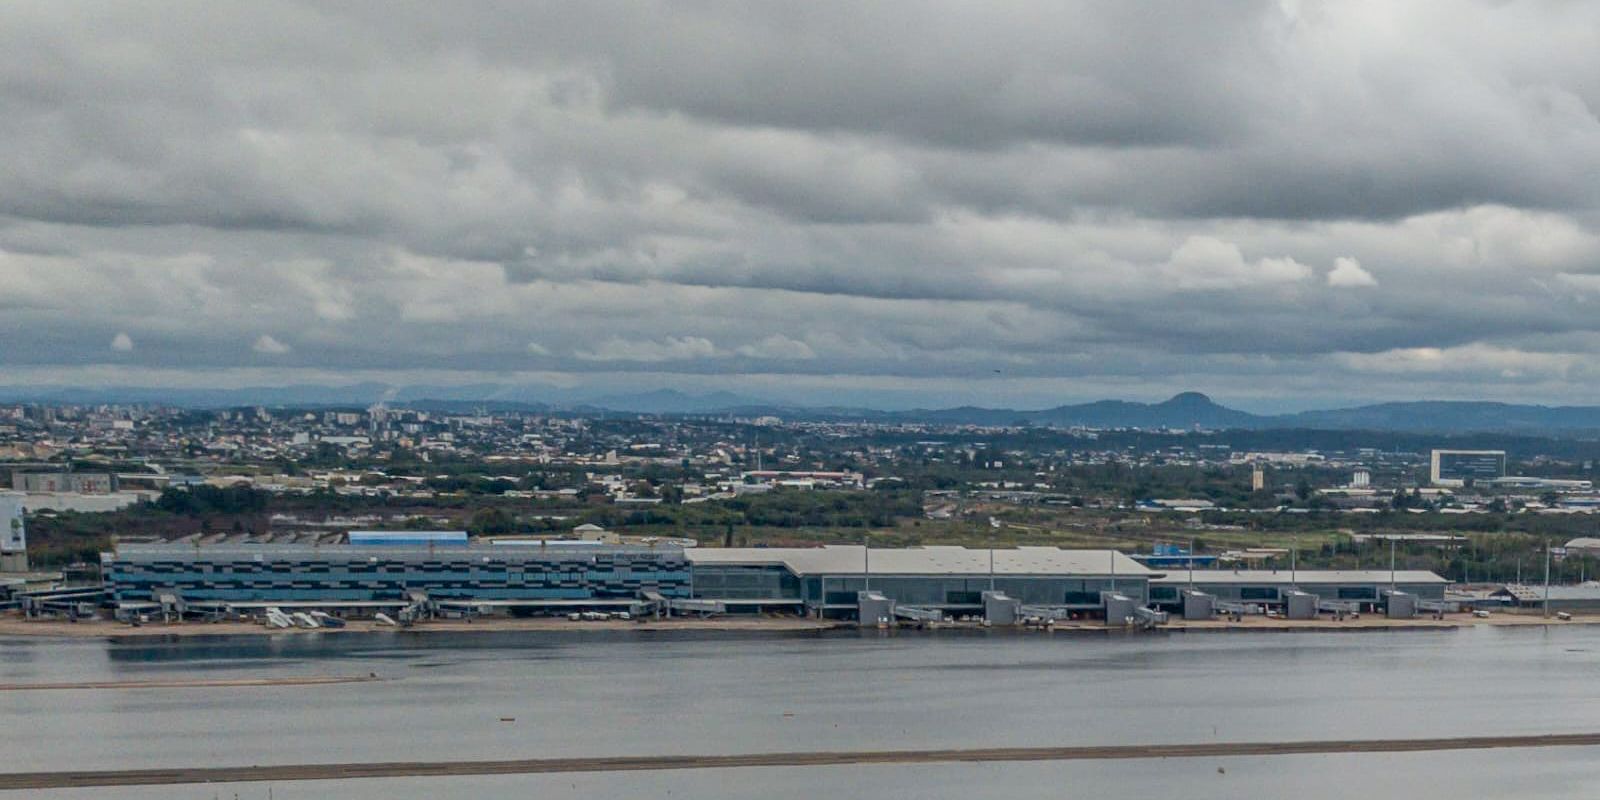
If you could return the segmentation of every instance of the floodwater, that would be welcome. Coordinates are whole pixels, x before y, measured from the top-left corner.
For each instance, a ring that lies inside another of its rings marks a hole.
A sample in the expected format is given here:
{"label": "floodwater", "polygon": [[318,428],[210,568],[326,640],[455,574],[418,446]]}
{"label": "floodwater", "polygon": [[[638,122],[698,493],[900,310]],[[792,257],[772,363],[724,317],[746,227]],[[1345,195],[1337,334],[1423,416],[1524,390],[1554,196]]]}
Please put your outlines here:
{"label": "floodwater", "polygon": [[[736,634],[707,632],[382,633],[106,641],[0,638],[0,683],[258,678],[377,673],[384,681],[341,685],[0,692],[0,771],[641,755],[1431,737],[1600,732],[1600,626],[1393,632],[1176,634],[1101,636],[998,632]],[[292,798],[827,797],[931,798],[1107,796],[1288,797],[1404,796],[1414,799],[1592,797],[1600,783],[1600,747],[1074,762],[787,767],[595,774],[520,775],[59,790],[28,793],[40,798]]]}

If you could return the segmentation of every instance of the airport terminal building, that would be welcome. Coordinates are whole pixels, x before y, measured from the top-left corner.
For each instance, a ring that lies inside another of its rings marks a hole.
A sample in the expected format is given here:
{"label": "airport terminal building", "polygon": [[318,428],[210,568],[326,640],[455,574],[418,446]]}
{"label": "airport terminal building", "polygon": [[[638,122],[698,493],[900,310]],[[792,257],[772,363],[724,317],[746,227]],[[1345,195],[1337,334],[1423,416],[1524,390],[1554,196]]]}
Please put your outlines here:
{"label": "airport terminal building", "polygon": [[1398,591],[1426,602],[1443,602],[1448,580],[1431,571],[1399,570],[1231,570],[1222,569],[1186,571],[1181,569],[1172,571],[1152,582],[1149,601],[1155,606],[1176,609],[1181,605],[1183,591],[1189,589],[1205,593],[1224,603],[1253,604],[1271,608],[1283,607],[1292,593],[1308,593],[1322,600],[1348,604],[1357,610],[1370,611],[1384,605],[1386,592]]}
{"label": "airport terminal building", "polygon": [[102,573],[110,601],[118,605],[181,601],[188,606],[250,608],[269,604],[357,609],[425,601],[529,611],[626,607],[643,599],[717,611],[779,611],[823,617],[854,617],[863,592],[903,605],[945,614],[983,612],[985,592],[1002,594],[1021,603],[1059,611],[1062,616],[1102,609],[1104,593],[1114,593],[1141,607],[1147,602],[1152,571],[1125,555],[1111,550],[1064,550],[1051,547],[981,550],[953,547],[886,549],[843,546],[808,548],[683,548],[675,545],[639,546],[570,542],[505,546],[405,533],[382,541],[353,536],[351,544],[128,544],[102,556]]}
{"label": "airport terminal building", "polygon": [[690,590],[690,568],[681,548],[567,545],[507,547],[486,545],[401,543],[384,545],[350,544],[319,546],[256,544],[187,545],[179,544],[126,545],[102,556],[102,578],[114,603],[150,602],[163,593],[187,602],[251,604],[263,603],[306,604],[404,603],[419,594],[437,600],[563,605],[631,601],[646,593],[688,598]]}
{"label": "airport terminal building", "polygon": [[875,592],[899,605],[942,611],[949,614],[982,612],[984,592],[999,592],[1023,604],[1060,610],[1063,614],[1096,612],[1103,607],[1102,592],[1116,592],[1143,606],[1153,572],[1120,552],[1109,550],[1068,550],[1052,547],[1023,547],[991,550],[949,546],[869,549],[860,545],[836,545],[813,548],[693,548],[686,552],[693,567],[695,597],[719,600],[731,607],[748,603],[788,606],[813,616],[848,616],[856,613],[859,592]]}
{"label": "airport terminal building", "polygon": [[1162,610],[1183,610],[1185,595],[1204,594],[1220,609],[1243,605],[1283,609],[1296,595],[1361,611],[1381,607],[1394,592],[1425,604],[1443,600],[1447,580],[1431,572],[1372,570],[1208,570],[1156,572],[1118,551],[1023,547],[991,550],[949,546],[869,549],[858,544],[802,548],[700,548],[657,542],[653,546],[552,540],[511,544],[467,541],[464,534],[415,532],[352,536],[347,543],[319,545],[247,542],[128,544],[101,556],[106,598],[120,609],[249,613],[274,605],[353,614],[404,608],[446,612],[540,614],[590,610],[628,610],[637,613],[786,613],[828,618],[940,620],[949,617],[1025,616],[1064,620],[1090,618],[1155,620]]}

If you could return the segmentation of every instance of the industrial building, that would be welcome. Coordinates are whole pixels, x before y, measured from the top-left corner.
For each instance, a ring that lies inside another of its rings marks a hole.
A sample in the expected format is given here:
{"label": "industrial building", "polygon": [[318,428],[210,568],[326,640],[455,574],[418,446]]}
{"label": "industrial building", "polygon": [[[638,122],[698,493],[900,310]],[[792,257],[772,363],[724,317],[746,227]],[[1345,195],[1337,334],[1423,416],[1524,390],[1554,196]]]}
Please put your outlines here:
{"label": "industrial building", "polygon": [[117,480],[115,475],[107,473],[90,473],[56,472],[36,473],[14,472],[12,476],[12,490],[33,493],[65,493],[98,494],[110,493],[117,490]]}
{"label": "industrial building", "polygon": [[1583,584],[1543,586],[1516,584],[1507,584],[1490,593],[1488,597],[1500,600],[1505,606],[1527,610],[1541,610],[1547,608],[1552,612],[1569,612],[1592,613],[1600,610],[1600,584],[1592,581]]}
{"label": "industrial building", "polygon": [[1499,489],[1533,491],[1546,490],[1565,492],[1589,491],[1593,489],[1593,481],[1578,479],[1563,479],[1523,476],[1504,476],[1496,478],[1475,482],[1475,486],[1482,486],[1494,489]]}

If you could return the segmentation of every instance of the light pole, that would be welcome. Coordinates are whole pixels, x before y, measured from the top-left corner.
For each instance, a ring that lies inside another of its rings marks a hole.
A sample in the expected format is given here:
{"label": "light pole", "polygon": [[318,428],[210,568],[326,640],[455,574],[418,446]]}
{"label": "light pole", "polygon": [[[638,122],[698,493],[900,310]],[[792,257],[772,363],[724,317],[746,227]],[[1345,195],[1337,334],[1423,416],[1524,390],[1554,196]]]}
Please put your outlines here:
{"label": "light pole", "polygon": [[1390,538],[1391,550],[1391,561],[1390,565],[1391,581],[1391,591],[1396,590],[1395,542],[1395,538]]}
{"label": "light pole", "polygon": [[864,569],[863,573],[864,591],[870,591],[870,542],[868,534],[863,533],[863,563]]}
{"label": "light pole", "polygon": [[1297,565],[1298,539],[1296,537],[1292,539],[1291,548],[1291,586],[1297,582]]}
{"label": "light pole", "polygon": [[1550,575],[1551,549],[1547,539],[1545,543],[1545,571],[1543,605],[1543,617],[1548,618],[1550,614]]}
{"label": "light pole", "polygon": [[1193,592],[1194,584],[1194,565],[1196,552],[1195,549],[1195,539],[1191,538],[1189,545],[1188,576],[1189,589]]}
{"label": "light pole", "polygon": [[988,588],[992,594],[995,590],[995,565],[994,544],[992,535],[988,554],[989,560],[989,573]]}

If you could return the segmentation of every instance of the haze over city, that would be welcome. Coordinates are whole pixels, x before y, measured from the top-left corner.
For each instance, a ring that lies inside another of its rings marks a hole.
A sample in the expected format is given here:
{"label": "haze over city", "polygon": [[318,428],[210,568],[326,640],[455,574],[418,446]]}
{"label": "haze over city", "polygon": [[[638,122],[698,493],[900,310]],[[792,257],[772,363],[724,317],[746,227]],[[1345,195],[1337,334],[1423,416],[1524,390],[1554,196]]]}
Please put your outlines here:
{"label": "haze over city", "polygon": [[187,4],[159,14],[134,5],[14,4],[0,23],[0,328],[6,386],[197,387],[496,384],[595,394],[676,387],[813,403],[936,407],[969,403],[1030,408],[1111,397],[1152,401],[1189,388],[1260,413],[1375,400],[1474,399],[1576,404],[1596,394],[1599,128],[1598,10],[1593,4],[1240,2],[1219,9],[1191,4],[598,4]]}

